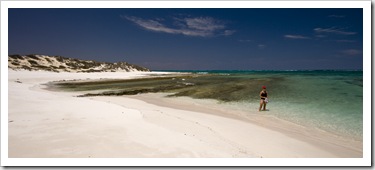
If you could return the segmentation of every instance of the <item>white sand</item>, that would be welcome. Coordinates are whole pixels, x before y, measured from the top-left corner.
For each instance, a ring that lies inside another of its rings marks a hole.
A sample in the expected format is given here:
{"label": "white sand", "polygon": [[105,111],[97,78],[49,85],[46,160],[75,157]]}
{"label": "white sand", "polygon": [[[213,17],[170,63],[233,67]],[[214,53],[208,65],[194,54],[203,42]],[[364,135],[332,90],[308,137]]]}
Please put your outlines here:
{"label": "white sand", "polygon": [[223,116],[226,111],[216,111],[207,107],[202,107],[198,104],[188,105],[192,103],[178,103],[184,100],[178,100],[164,99],[157,95],[149,95],[110,97],[92,97],[82,98],[72,97],[78,93],[45,91],[43,83],[57,80],[115,78],[134,78],[156,73],[133,72],[129,73],[61,73],[18,71],[8,70],[9,106],[8,110],[9,138],[9,158],[86,158],[90,157],[109,158],[178,158],[182,157],[195,158],[225,158],[248,157],[299,158],[362,157],[362,143],[354,141],[348,143],[341,139],[335,137],[310,135],[299,131],[288,130],[287,124],[279,125],[270,119],[264,118],[241,120],[233,116]]}

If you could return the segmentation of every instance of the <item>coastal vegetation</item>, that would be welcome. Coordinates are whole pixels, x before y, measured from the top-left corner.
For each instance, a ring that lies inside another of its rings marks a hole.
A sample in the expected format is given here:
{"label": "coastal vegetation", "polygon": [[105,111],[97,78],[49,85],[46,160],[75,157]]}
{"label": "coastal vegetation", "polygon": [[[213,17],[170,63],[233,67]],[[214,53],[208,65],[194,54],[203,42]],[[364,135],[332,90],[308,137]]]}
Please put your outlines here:
{"label": "coastal vegetation", "polygon": [[22,56],[17,54],[15,55],[8,55],[8,68],[16,70],[19,69],[23,69],[31,71],[35,71],[40,70],[56,72],[84,72],[88,73],[93,72],[115,72],[120,71],[125,72],[136,71],[149,72],[150,70],[144,67],[129,63],[125,62],[118,62],[114,63],[93,61],[89,60],[82,60],[73,58],[69,58],[60,56],[53,56],[39,55],[31,54]]}

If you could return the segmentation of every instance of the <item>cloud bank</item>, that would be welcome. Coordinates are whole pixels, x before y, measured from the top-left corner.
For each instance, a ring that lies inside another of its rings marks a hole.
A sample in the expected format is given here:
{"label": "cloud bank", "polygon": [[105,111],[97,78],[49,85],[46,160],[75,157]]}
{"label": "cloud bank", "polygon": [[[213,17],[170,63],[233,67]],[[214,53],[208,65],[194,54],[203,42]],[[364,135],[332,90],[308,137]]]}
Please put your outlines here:
{"label": "cloud bank", "polygon": [[236,31],[225,28],[227,27],[224,22],[215,19],[210,17],[180,18],[173,18],[172,23],[168,25],[161,22],[166,20],[164,19],[145,19],[137,17],[131,16],[121,16],[121,17],[134,23],[142,28],[150,31],[166,33],[173,34],[180,34],[188,36],[206,37],[219,36],[219,35],[228,36],[232,35]]}
{"label": "cloud bank", "polygon": [[317,33],[331,33],[345,35],[354,35],[358,33],[354,32],[344,31],[343,30],[332,28],[316,28],[313,30]]}
{"label": "cloud bank", "polygon": [[310,39],[310,38],[305,36],[299,35],[284,35],[285,38],[294,39]]}
{"label": "cloud bank", "polygon": [[327,17],[332,18],[344,18],[346,16],[342,15],[336,15],[332,14],[334,15],[330,15]]}
{"label": "cloud bank", "polygon": [[349,49],[345,50],[342,50],[341,52],[342,54],[350,56],[354,56],[362,54],[362,51],[361,50],[353,49]]}

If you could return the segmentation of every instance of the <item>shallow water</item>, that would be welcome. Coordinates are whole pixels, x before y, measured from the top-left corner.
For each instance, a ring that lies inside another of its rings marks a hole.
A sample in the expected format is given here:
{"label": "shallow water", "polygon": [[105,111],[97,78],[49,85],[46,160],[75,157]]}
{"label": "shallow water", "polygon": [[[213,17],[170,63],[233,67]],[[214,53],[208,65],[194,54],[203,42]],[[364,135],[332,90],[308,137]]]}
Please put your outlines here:
{"label": "shallow water", "polygon": [[267,86],[268,93],[270,102],[267,105],[267,114],[305,126],[316,128],[360,140],[362,140],[363,110],[363,82],[362,71],[204,71],[206,72],[199,71],[189,75],[172,75],[161,78],[153,78],[133,80],[118,80],[95,82],[73,83],[61,83],[57,86],[68,90],[89,91],[101,90],[107,92],[101,93],[92,93],[89,95],[128,95],[141,93],[158,92],[170,92],[175,93],[169,97],[178,96],[188,96],[193,98],[206,99],[216,99],[223,105],[231,107],[245,112],[257,110],[259,106],[259,93],[263,85]]}

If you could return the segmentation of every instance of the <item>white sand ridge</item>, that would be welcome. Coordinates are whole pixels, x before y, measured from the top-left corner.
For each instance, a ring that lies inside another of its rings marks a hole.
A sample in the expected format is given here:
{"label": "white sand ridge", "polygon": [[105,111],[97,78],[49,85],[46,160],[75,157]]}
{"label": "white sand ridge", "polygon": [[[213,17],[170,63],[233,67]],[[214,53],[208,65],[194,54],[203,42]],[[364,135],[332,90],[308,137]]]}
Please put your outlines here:
{"label": "white sand ridge", "polygon": [[146,68],[125,62],[107,63],[109,62],[100,62],[89,60],[83,60],[58,56],[36,55],[8,55],[8,68],[16,70],[22,69],[29,70],[40,70],[58,72],[131,72],[138,71],[149,72],[150,70]]}

